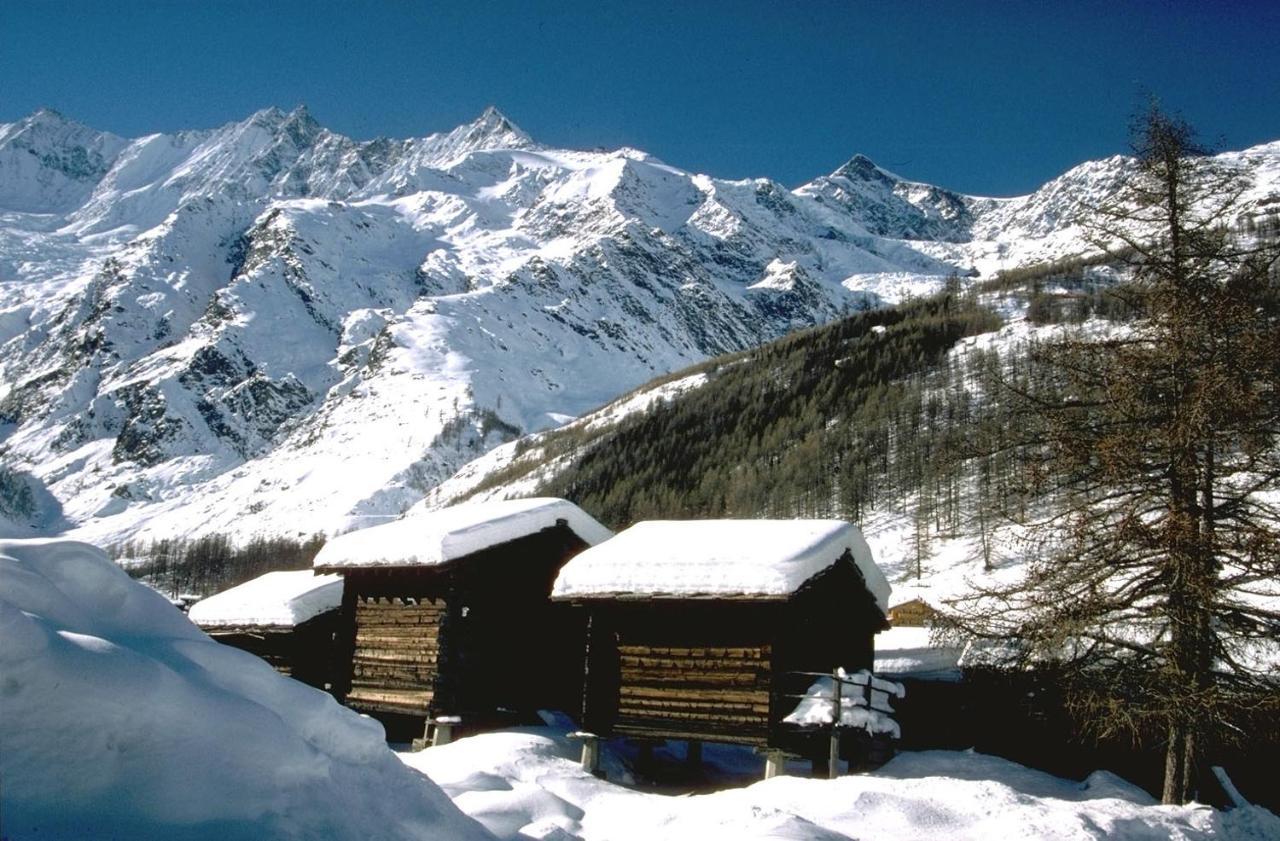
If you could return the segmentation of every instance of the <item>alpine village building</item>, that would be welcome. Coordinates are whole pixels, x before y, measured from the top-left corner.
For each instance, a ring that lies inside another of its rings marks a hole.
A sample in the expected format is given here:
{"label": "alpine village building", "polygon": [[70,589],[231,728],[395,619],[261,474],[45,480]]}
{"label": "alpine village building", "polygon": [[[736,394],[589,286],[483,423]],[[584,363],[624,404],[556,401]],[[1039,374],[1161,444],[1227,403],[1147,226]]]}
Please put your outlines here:
{"label": "alpine village building", "polygon": [[700,741],[737,743],[813,756],[825,748],[783,721],[818,675],[872,668],[874,635],[885,626],[889,587],[859,530],[849,523],[831,520],[643,521],[575,557],[562,570],[552,591],[555,602],[577,606],[588,615],[585,689],[581,711],[583,726],[601,736],[687,740],[692,748]]}
{"label": "alpine village building", "polygon": [[189,618],[215,640],[259,656],[283,674],[320,689],[331,690],[337,668],[335,642],[343,590],[343,579],[334,575],[315,575],[311,570],[270,572],[196,603],[190,609]]}
{"label": "alpine village building", "polygon": [[431,512],[411,512],[399,520],[343,535],[327,543],[313,562],[317,572],[341,574],[345,584],[339,645],[343,669],[336,679],[337,694],[351,707],[381,719],[391,734],[423,734],[425,723],[437,742],[454,727],[492,727],[524,720],[541,708],[573,709],[580,694],[582,617],[549,600],[552,584],[564,563],[581,551],[611,537],[612,533],[572,503],[560,499],[537,498],[466,504]]}

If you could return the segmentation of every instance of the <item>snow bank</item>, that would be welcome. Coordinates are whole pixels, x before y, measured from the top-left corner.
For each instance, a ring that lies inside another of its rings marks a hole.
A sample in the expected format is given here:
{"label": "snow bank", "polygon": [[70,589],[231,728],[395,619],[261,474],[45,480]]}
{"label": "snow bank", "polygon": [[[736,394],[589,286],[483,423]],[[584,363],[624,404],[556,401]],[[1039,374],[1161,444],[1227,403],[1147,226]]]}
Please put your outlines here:
{"label": "snow bank", "polygon": [[874,671],[879,674],[913,677],[919,679],[946,680],[958,680],[960,676],[959,661],[962,649],[932,642],[930,628],[905,626],[891,628],[877,634],[875,639]]}
{"label": "snow bank", "polygon": [[609,541],[585,551],[566,564],[556,582],[553,595],[567,598],[623,594],[662,597],[707,595],[788,596],[816,574],[831,566],[849,550],[882,612],[887,608],[890,586],[874,561],[860,531],[853,525],[838,520],[697,520],[693,521],[649,521],[636,524]]}
{"label": "snow bank", "polygon": [[[838,672],[841,679],[840,720],[841,727],[864,730],[873,735],[885,734],[895,739],[901,738],[900,727],[892,717],[893,709],[889,701],[890,697],[904,697],[905,691],[901,684],[877,678],[864,670],[849,675],[842,668]],[[802,726],[823,726],[832,724],[835,710],[834,679],[830,677],[820,677],[809,688],[794,710],[782,720],[787,723]],[[871,686],[869,703],[866,687]]]}
{"label": "snow bank", "polygon": [[318,575],[309,570],[271,572],[203,600],[192,606],[189,613],[190,620],[203,628],[254,626],[292,627],[341,606],[343,581],[339,575]]}
{"label": "snow bank", "polygon": [[402,519],[343,535],[327,543],[316,557],[314,566],[323,569],[371,566],[428,566],[441,564],[499,544],[525,537],[556,525],[557,520],[565,520],[572,531],[589,546],[607,540],[613,533],[575,505],[565,500],[553,498],[529,498],[464,504],[435,511],[412,511]]}
{"label": "snow bank", "polygon": [[[1057,778],[999,758],[964,752],[936,751],[900,754],[878,771],[827,780],[784,776],[738,788],[697,796],[673,796],[637,791],[594,778],[577,767],[577,748],[559,730],[543,728],[473,736],[443,747],[400,756],[404,762],[427,773],[454,798],[455,803],[501,839],[555,839],[559,841],[653,841],[702,838],[747,839],[944,839],[959,841],[1104,838],[1129,841],[1157,839],[1259,841],[1280,837],[1280,820],[1263,808],[1218,812],[1202,806],[1162,807],[1143,791],[1108,773],[1098,772],[1081,782]],[[742,756],[763,771],[763,761],[742,748]],[[606,766],[617,759],[606,749]]]}
{"label": "snow bank", "polygon": [[0,541],[0,776],[3,780],[3,830],[9,838],[249,839],[356,838],[486,838],[430,781],[406,769],[385,746],[381,726],[338,705],[328,695],[283,677],[258,658],[210,640],[158,594],[133,581],[94,547],[70,541]]}

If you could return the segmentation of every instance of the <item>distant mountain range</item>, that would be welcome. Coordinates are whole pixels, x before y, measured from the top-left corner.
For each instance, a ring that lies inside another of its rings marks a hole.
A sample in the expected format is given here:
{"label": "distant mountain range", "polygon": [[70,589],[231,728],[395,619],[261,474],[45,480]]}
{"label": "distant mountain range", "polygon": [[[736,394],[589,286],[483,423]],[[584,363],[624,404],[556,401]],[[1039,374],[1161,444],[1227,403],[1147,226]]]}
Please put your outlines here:
{"label": "distant mountain range", "polygon": [[[974,277],[1084,252],[1080,211],[1113,193],[1131,162],[1121,157],[1082,164],[1025,198],[978,198],[899,178],[861,156],[794,191],[767,179],[726,181],[681,170],[634,149],[594,152],[549,149],[493,109],[449,132],[419,139],[355,141],[326,130],[305,111],[268,109],[217,129],[126,139],[90,129],[47,109],[0,128],[0,534],[68,532],[101,542],[221,531],[240,536],[331,532],[396,516],[473,458],[508,440],[563,423],[667,371],[936,288],[950,275]],[[1259,215],[1280,210],[1279,142],[1220,156],[1254,178],[1242,212]]]}

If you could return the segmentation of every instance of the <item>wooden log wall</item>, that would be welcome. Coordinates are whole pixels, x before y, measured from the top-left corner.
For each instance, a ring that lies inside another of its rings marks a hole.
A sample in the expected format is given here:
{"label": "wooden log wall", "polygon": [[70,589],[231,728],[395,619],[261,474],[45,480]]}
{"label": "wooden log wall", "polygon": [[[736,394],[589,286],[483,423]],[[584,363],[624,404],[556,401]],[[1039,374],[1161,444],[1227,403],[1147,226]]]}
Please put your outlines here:
{"label": "wooden log wall", "polygon": [[750,646],[695,646],[647,645],[624,639],[617,645],[620,674],[617,715],[614,730],[622,736],[709,740],[764,745],[769,737],[772,646],[765,644]]}
{"label": "wooden log wall", "polygon": [[293,666],[292,646],[290,644],[291,631],[274,631],[249,628],[247,629],[211,629],[207,631],[212,639],[218,642],[253,654],[264,660],[283,676],[292,676]]}
{"label": "wooden log wall", "polygon": [[351,685],[346,697],[348,705],[362,710],[428,716],[436,691],[441,662],[441,635],[447,606],[442,599],[363,595],[355,598],[355,640],[352,661]]}

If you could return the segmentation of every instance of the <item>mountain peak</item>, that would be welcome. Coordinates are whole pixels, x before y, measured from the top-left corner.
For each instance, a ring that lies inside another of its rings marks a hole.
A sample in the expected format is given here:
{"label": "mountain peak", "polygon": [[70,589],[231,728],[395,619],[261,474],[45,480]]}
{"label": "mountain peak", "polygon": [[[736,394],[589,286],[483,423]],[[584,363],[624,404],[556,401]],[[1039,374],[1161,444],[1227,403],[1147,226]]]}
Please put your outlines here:
{"label": "mountain peak", "polygon": [[491,104],[486,107],[474,124],[493,128],[500,131],[514,131],[524,134],[508,117],[495,106]]}
{"label": "mountain peak", "polygon": [[60,112],[55,109],[45,106],[40,106],[23,121],[29,124],[45,124],[64,125],[72,122]]}
{"label": "mountain peak", "polygon": [[833,176],[840,176],[857,180],[877,180],[881,181],[892,180],[893,176],[878,166],[868,157],[861,153],[857,153],[848,161],[832,173]]}
{"label": "mountain peak", "polygon": [[300,139],[313,137],[323,129],[318,121],[313,117],[306,105],[300,104],[283,116],[280,126],[282,130],[288,131]]}
{"label": "mountain peak", "polygon": [[478,118],[465,126],[461,127],[468,138],[473,141],[479,141],[486,138],[491,138],[504,146],[522,146],[532,143],[531,137],[519,127],[494,105],[488,105]]}

